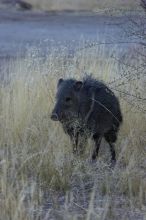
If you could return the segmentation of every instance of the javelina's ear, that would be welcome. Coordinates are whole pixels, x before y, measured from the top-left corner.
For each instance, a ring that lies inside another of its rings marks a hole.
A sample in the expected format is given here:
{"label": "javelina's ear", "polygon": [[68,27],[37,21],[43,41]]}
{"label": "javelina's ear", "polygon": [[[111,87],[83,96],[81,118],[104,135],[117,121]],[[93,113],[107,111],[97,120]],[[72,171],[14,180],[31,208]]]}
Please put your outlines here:
{"label": "javelina's ear", "polygon": [[63,78],[60,78],[58,81],[57,87],[59,87],[60,84],[64,81]]}
{"label": "javelina's ear", "polygon": [[74,87],[76,91],[78,91],[82,88],[83,82],[81,81],[77,81],[76,83],[75,81]]}

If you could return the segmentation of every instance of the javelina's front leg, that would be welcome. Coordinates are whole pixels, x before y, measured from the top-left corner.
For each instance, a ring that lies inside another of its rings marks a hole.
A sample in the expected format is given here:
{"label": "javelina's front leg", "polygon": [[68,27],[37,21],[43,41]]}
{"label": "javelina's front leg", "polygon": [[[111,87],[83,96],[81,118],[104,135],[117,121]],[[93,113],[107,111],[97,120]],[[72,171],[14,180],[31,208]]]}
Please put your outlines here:
{"label": "javelina's front leg", "polygon": [[92,155],[92,160],[95,160],[98,155],[99,148],[101,143],[102,137],[100,134],[97,133],[93,135],[93,138],[95,142],[95,148]]}
{"label": "javelina's front leg", "polygon": [[73,153],[75,154],[82,155],[84,152],[87,139],[87,137],[80,134],[82,133],[78,132],[77,132],[72,139],[73,147]]}
{"label": "javelina's front leg", "polygon": [[74,131],[76,130],[72,127],[66,126],[68,127],[65,126],[63,127],[65,132],[70,136],[70,140],[71,140],[73,148],[73,153],[77,153],[78,144],[79,132],[78,131]]}
{"label": "javelina's front leg", "polygon": [[73,140],[73,153],[77,153],[78,151],[78,145],[79,133],[78,132],[74,135]]}
{"label": "javelina's front leg", "polygon": [[73,153],[77,153],[78,151],[78,144],[79,136],[79,132],[77,132],[71,135],[70,136],[72,142],[73,148]]}

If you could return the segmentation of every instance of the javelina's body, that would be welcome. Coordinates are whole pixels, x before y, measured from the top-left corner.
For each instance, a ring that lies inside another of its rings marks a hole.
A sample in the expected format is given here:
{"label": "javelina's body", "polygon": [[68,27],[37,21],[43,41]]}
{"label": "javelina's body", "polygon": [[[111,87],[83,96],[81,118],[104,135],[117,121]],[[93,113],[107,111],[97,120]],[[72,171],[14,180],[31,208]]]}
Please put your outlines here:
{"label": "javelina's body", "polygon": [[103,83],[94,79],[90,76],[86,76],[82,81],[78,81],[74,79],[65,79],[67,80],[60,79],[58,82],[58,89],[56,97],[56,104],[53,111],[51,116],[52,120],[59,121],[62,123],[64,130],[70,137],[73,143],[74,151],[78,151],[84,146],[79,146],[84,143],[79,140],[83,139],[85,143],[88,137],[92,137],[95,142],[95,148],[91,159],[95,159],[98,154],[99,147],[103,136],[110,146],[112,161],[115,161],[115,152],[113,144],[116,140],[119,127],[122,121],[122,116],[118,100],[112,91]]}

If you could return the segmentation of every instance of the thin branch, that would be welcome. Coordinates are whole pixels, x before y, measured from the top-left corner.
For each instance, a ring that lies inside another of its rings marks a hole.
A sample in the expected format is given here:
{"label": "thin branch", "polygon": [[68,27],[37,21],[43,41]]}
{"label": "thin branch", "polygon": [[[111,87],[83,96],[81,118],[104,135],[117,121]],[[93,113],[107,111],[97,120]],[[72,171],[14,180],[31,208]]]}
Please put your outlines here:
{"label": "thin branch", "polygon": [[146,11],[146,0],[141,0],[141,4],[142,8]]}
{"label": "thin branch", "polygon": [[109,45],[124,44],[140,44],[140,42],[136,41],[131,41],[133,42],[129,41],[119,41],[117,42],[97,42],[89,43],[83,47],[76,49],[76,52],[78,52],[82,50],[91,48],[96,46],[105,45]]}
{"label": "thin branch", "polygon": [[123,100],[128,103],[131,107],[131,109],[135,108],[139,111],[137,112],[141,111],[140,112],[145,114],[146,113],[146,109],[141,108],[141,107],[134,104],[130,101],[126,99],[123,97],[122,98]]}
{"label": "thin branch", "polygon": [[91,100],[96,102],[97,103],[110,113],[117,121],[119,124],[120,122],[119,120],[108,108],[99,101],[95,99],[90,98],[92,99]]}
{"label": "thin branch", "polygon": [[137,96],[124,91],[119,90],[114,88],[111,89],[114,90],[120,93],[122,93],[128,96],[130,96],[143,101],[146,101],[146,98],[143,98],[139,96],[140,97]]}

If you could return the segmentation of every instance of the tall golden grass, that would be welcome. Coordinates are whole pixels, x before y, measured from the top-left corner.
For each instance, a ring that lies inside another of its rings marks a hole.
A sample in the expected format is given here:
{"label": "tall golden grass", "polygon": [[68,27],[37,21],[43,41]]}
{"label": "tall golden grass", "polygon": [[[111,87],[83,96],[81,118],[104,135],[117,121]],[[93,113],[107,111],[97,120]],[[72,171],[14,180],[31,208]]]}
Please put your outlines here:
{"label": "tall golden grass", "polygon": [[[119,74],[120,69],[118,63],[110,56],[106,55],[104,47],[86,49],[78,53],[72,58],[68,58],[65,53],[59,54],[53,52],[45,59],[38,56],[39,52],[31,50],[24,59],[18,59],[8,63],[9,76],[1,83],[0,94],[0,214],[0,219],[4,220],[11,219],[19,220],[38,219],[116,219],[142,219],[146,218],[146,178],[145,174],[146,164],[146,115],[138,108],[134,107],[129,104],[131,97],[115,92],[119,98],[123,114],[124,120],[116,145],[117,162],[114,169],[111,169],[109,165],[109,155],[108,145],[103,141],[97,162],[93,164],[89,161],[93,143],[89,141],[85,154],[81,158],[77,157],[72,154],[72,147],[69,139],[64,133],[60,124],[51,121],[50,116],[55,100],[56,85],[59,77],[70,77],[81,78],[85,72],[92,73],[98,79],[104,80],[111,88],[116,88],[117,83],[124,82],[120,89],[136,95],[137,94],[144,96],[141,84],[143,76],[135,81],[127,81],[126,77]],[[135,100],[138,107],[144,106],[144,101]],[[114,85],[109,83],[113,81],[117,82]]]}

